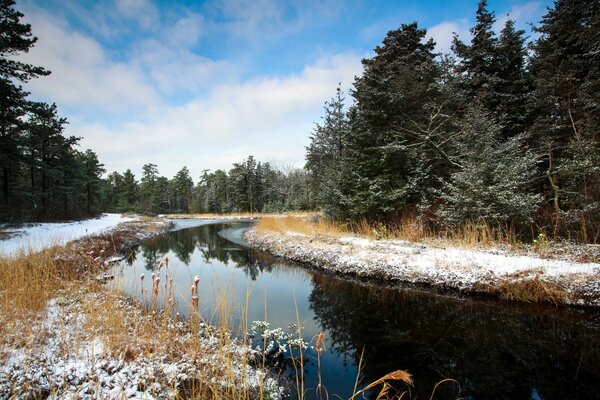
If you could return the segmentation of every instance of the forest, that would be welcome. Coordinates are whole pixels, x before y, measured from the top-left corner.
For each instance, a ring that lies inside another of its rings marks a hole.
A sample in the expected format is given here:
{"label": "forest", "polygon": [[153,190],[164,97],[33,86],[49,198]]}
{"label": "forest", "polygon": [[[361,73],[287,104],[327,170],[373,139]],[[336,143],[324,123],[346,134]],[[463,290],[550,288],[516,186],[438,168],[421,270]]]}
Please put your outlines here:
{"label": "forest", "polygon": [[312,134],[306,158],[318,207],[335,218],[347,220],[365,219],[386,222],[413,216],[435,231],[453,229],[470,224],[497,227],[532,238],[540,234],[565,237],[586,242],[597,242],[600,238],[600,52],[600,2],[593,0],[557,0],[533,31],[537,38],[530,41],[509,18],[499,33],[494,31],[495,15],[484,0],[479,2],[470,41],[466,43],[455,35],[451,54],[435,54],[433,40],[426,40],[427,31],[414,22],[389,32],[371,58],[363,59],[363,74],[355,78],[348,107],[340,89],[326,105],[324,118]]}
{"label": "forest", "polygon": [[46,69],[16,61],[16,57],[36,44],[29,25],[21,22],[22,14],[14,9],[12,0],[1,0],[2,40],[0,44],[0,156],[2,188],[0,220],[9,222],[79,218],[109,211],[153,214],[173,212],[182,213],[279,212],[294,210],[321,210],[327,216],[344,221],[364,220],[388,223],[410,216],[434,230],[453,229],[469,224],[495,225],[532,238],[541,233],[589,242],[600,241],[600,153],[598,137],[600,122],[600,3],[596,0],[558,0],[527,37],[509,18],[499,32],[493,31],[497,17],[484,0],[479,2],[468,42],[454,36],[451,54],[435,53],[435,44],[415,21],[389,32],[370,58],[362,59],[363,73],[355,78],[348,96],[340,88],[325,105],[323,117],[310,135],[305,168],[278,168],[249,156],[228,170],[205,171],[195,182],[185,166],[171,179],[159,175],[157,164],[145,164],[139,182],[130,170],[108,173],[93,150],[78,150],[79,137],[63,135],[67,120],[59,116],[56,105],[30,101],[21,84],[50,74]]}

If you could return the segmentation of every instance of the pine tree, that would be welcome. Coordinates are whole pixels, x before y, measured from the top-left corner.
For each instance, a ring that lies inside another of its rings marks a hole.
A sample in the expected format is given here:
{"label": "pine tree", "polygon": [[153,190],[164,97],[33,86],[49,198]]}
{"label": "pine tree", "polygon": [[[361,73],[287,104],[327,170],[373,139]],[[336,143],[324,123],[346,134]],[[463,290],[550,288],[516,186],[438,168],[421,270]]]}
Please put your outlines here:
{"label": "pine tree", "polygon": [[516,224],[527,224],[532,222],[540,200],[539,196],[531,192],[531,182],[535,175],[535,158],[528,153],[522,154],[521,137],[515,137],[505,141],[500,141],[502,128],[485,109],[482,105],[476,104],[468,110],[462,125],[460,155],[461,168],[452,174],[450,180],[444,184],[441,195],[444,205],[438,213],[447,224],[457,227],[467,223],[485,223],[493,225]]}
{"label": "pine tree", "polygon": [[139,211],[145,214],[152,214],[157,212],[158,204],[158,194],[156,190],[156,182],[159,176],[158,173],[157,165],[150,163],[148,163],[143,166],[142,176],[139,188],[139,193],[140,201],[139,205],[140,207]]}
{"label": "pine tree", "polygon": [[122,185],[116,190],[119,194],[117,206],[117,210],[120,212],[128,212],[137,211],[139,208],[139,185],[130,169],[127,169],[122,176]]}
{"label": "pine tree", "polygon": [[338,86],[335,97],[325,104],[325,113],[322,126],[317,123],[310,138],[312,143],[306,148],[306,167],[312,174],[313,191],[316,195],[317,205],[329,216],[338,217],[343,214],[339,208],[340,202],[339,186],[341,178],[341,164],[344,151],[344,145],[349,129],[348,118],[344,109],[344,99],[340,84]]}
{"label": "pine tree", "polygon": [[355,104],[349,111],[350,129],[343,158],[340,209],[344,211],[347,217],[356,218],[363,216],[377,218],[404,210],[407,206],[419,202],[425,192],[427,173],[420,161],[420,155],[410,146],[423,144],[421,138],[417,140],[413,137],[414,127],[427,125],[429,117],[424,105],[435,100],[438,94],[435,83],[439,75],[433,52],[434,44],[432,40],[424,41],[426,31],[418,28],[415,22],[388,33],[381,46],[375,49],[375,58],[363,60],[364,74],[355,80],[353,93]]}
{"label": "pine tree", "polygon": [[462,87],[467,97],[472,101],[476,99],[490,111],[494,111],[499,104],[494,90],[497,86],[495,79],[497,70],[495,62],[497,57],[496,51],[497,43],[493,29],[493,25],[496,20],[494,13],[487,10],[487,0],[481,0],[478,4],[476,15],[476,24],[470,30],[472,37],[469,45],[465,44],[456,36],[454,37],[452,49],[459,59],[459,73],[464,76]]}
{"label": "pine tree", "polygon": [[88,149],[83,153],[78,154],[82,167],[82,174],[85,197],[85,209],[88,216],[90,215],[97,214],[99,211],[101,176],[105,171],[104,165],[99,162],[96,154],[92,150]]}
{"label": "pine tree", "polygon": [[18,173],[21,156],[19,150],[22,143],[22,132],[21,117],[25,116],[27,104],[26,98],[27,94],[21,87],[14,83],[18,81],[25,82],[38,76],[48,75],[50,73],[42,68],[16,61],[13,57],[19,54],[28,52],[38,39],[31,35],[31,25],[19,22],[24,15],[13,8],[15,3],[11,0],[0,0],[0,162],[2,185],[2,202],[0,206],[0,218],[5,218],[16,209],[20,209],[14,186],[17,184]]}
{"label": "pine tree", "polygon": [[187,167],[183,167],[174,177],[172,181],[172,191],[174,207],[174,211],[181,213],[189,213],[191,204],[193,185],[193,181],[190,175]]}

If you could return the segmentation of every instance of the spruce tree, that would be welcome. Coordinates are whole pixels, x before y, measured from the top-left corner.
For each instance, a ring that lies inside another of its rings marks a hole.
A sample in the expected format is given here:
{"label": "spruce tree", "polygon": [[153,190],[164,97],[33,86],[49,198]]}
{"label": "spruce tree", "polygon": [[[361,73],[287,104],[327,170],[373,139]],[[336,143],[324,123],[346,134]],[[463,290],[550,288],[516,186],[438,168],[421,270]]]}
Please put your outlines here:
{"label": "spruce tree", "polygon": [[501,138],[505,140],[523,133],[530,127],[531,119],[527,103],[533,89],[530,75],[526,68],[527,50],[525,46],[524,30],[515,30],[514,21],[509,19],[502,30],[497,45],[495,61],[497,68],[494,90],[498,98],[495,113],[499,122],[503,126]]}
{"label": "spruce tree", "polygon": [[340,84],[338,86],[335,97],[325,103],[325,112],[322,125],[317,123],[310,138],[312,143],[306,148],[306,167],[312,174],[313,190],[316,196],[317,206],[323,210],[327,216],[339,217],[344,213],[340,209],[340,195],[339,188],[341,177],[341,164],[346,139],[349,129],[348,118],[344,109],[344,99]]}
{"label": "spruce tree", "polygon": [[448,225],[456,227],[469,223],[485,223],[493,225],[516,224],[528,224],[532,222],[541,197],[531,192],[531,182],[535,176],[535,158],[527,152],[523,153],[521,137],[515,137],[505,141],[500,141],[502,128],[485,109],[482,105],[476,104],[468,110],[462,123],[461,139],[459,149],[459,162],[462,167],[452,174],[449,181],[445,182],[441,195],[444,204],[438,213]]}
{"label": "spruce tree", "polygon": [[476,11],[476,23],[470,30],[472,36],[470,44],[465,44],[455,35],[452,48],[459,60],[458,72],[462,77],[462,87],[467,97],[472,101],[476,99],[490,111],[494,111],[498,105],[498,100],[495,94],[496,82],[495,77],[497,73],[496,55],[497,40],[493,31],[493,25],[496,20],[494,13],[489,11],[487,7],[487,0],[481,0]]}
{"label": "spruce tree", "polygon": [[428,172],[421,162],[418,152],[411,148],[417,141],[412,134],[414,127],[426,125],[429,116],[424,106],[438,95],[435,83],[439,73],[433,54],[434,42],[424,40],[427,31],[418,28],[417,23],[411,23],[388,33],[381,46],[376,47],[374,58],[363,60],[364,75],[355,79],[353,94],[355,102],[349,113],[350,129],[343,158],[340,207],[348,218],[357,218],[362,216],[377,218],[403,211],[407,206],[419,202],[425,190]]}
{"label": "spruce tree", "polygon": [[600,61],[600,53],[598,47],[598,16],[600,12],[600,2],[596,0],[558,0],[543,18],[539,27],[533,29],[542,36],[533,44],[534,56],[531,64],[535,89],[531,104],[536,116],[531,132],[532,141],[544,157],[543,169],[539,173],[546,175],[545,184],[540,189],[549,193],[548,200],[554,210],[554,230],[557,234],[566,223],[572,227],[582,224],[598,225],[598,215],[596,206],[600,200],[596,190],[591,185],[600,178],[596,173],[597,165],[600,100],[598,93],[598,65]]}

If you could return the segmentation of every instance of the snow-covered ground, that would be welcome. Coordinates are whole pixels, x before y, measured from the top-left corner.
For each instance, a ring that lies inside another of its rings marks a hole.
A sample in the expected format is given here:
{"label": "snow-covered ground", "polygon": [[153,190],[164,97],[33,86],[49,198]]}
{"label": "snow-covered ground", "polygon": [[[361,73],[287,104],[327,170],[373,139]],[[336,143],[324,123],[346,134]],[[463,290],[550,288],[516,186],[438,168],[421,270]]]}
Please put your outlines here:
{"label": "snow-covered ground", "polygon": [[60,223],[39,223],[17,228],[11,228],[7,226],[0,226],[0,231],[5,234],[0,236],[0,256],[10,256],[15,254],[21,250],[29,250],[38,251],[46,247],[53,245],[62,245],[72,240],[75,240],[87,235],[99,234],[114,227],[121,222],[131,221],[137,219],[137,217],[123,216],[120,214],[103,214],[101,217],[74,222]]}
{"label": "snow-covered ground", "polygon": [[465,292],[492,292],[504,283],[536,279],[555,285],[567,294],[566,303],[600,306],[600,263],[581,263],[562,259],[544,259],[534,255],[520,255],[498,250],[467,249],[450,247],[438,248],[397,240],[373,240],[355,237],[308,236],[291,232],[280,233],[251,229],[245,233],[244,238],[250,244],[278,256],[298,262],[310,264],[316,268],[363,278],[373,278],[390,282],[399,281],[454,289]]}
{"label": "snow-covered ground", "polygon": [[[227,387],[233,385],[238,389],[244,388],[258,397],[261,385],[270,395],[265,397],[272,400],[282,398],[283,390],[276,379],[266,376],[265,372],[249,366],[248,359],[259,356],[257,352],[237,342],[222,343],[218,332],[212,332],[212,328],[201,323],[196,335],[187,330],[187,323],[169,321],[168,329],[163,327],[163,334],[149,335],[135,332],[139,324],[163,325],[162,316],[140,315],[138,307],[118,299],[118,311],[131,328],[123,333],[123,350],[111,350],[111,329],[96,329],[88,312],[91,304],[104,304],[107,292],[71,294],[49,300],[45,318],[12,322],[20,326],[10,326],[2,340],[9,343],[0,347],[0,398],[97,399],[154,399],[179,398],[195,379],[204,379],[203,385],[227,391]],[[18,332],[32,332],[23,336]]]}

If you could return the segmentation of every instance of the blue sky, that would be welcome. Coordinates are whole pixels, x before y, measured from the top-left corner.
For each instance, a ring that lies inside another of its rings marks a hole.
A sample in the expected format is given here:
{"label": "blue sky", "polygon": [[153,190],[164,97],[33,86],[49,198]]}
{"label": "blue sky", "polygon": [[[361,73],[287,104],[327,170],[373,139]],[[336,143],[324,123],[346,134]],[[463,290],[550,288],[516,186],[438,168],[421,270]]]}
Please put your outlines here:
{"label": "blue sky", "polygon": [[[92,148],[109,171],[131,169],[138,177],[144,163],[156,163],[161,174],[170,178],[185,165],[196,181],[204,169],[227,168],[250,155],[281,167],[303,166],[304,150],[315,122],[320,119],[324,102],[333,96],[339,81],[346,90],[361,71],[361,58],[369,57],[388,31],[417,20],[438,43],[438,51],[448,51],[453,31],[469,41],[469,28],[473,25],[477,1],[448,1],[236,0],[182,1],[114,0],[91,1],[81,0],[17,0],[16,8],[23,12],[39,40],[34,48],[22,57],[25,61],[48,68],[53,75],[35,80],[26,85],[33,98],[57,103],[61,114],[69,119],[66,134],[80,136],[82,148]],[[521,29],[529,30],[528,23],[537,23],[551,2],[542,0],[526,1],[489,1],[489,8],[496,12],[498,32],[509,14]]]}

